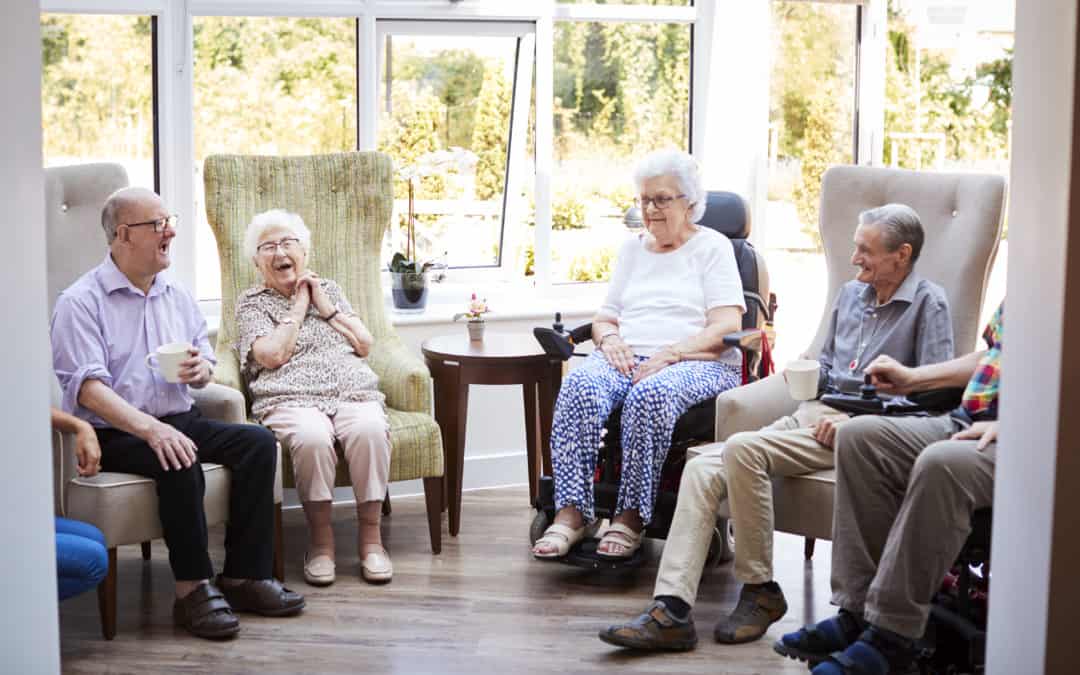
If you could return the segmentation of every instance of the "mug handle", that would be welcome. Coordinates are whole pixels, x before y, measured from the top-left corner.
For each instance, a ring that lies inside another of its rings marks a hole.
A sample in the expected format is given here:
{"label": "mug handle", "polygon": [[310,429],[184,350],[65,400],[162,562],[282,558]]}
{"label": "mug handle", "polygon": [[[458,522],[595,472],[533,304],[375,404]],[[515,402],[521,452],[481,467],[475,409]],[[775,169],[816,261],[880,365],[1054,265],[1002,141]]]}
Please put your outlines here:
{"label": "mug handle", "polygon": [[156,355],[156,353],[152,352],[147,354],[145,358],[145,362],[148,367],[156,372],[160,372],[160,367],[151,361]]}

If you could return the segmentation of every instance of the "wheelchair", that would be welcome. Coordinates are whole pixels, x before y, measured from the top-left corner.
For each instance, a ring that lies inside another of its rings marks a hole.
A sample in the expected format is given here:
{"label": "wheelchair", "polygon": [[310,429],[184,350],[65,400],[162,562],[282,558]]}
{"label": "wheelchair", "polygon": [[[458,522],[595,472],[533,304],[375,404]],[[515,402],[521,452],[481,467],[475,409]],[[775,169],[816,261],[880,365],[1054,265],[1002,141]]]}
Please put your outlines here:
{"label": "wheelchair", "polygon": [[[768,279],[763,260],[747,239],[750,232],[749,211],[743,199],[735,193],[712,191],[707,194],[706,211],[698,225],[712,228],[727,236],[733,244],[747,308],[742,321],[742,330],[725,336],[724,344],[741,350],[743,357],[743,384],[771,373],[772,322],[776,307],[776,296],[768,292]],[[670,448],[663,467],[653,517],[645,530],[645,537],[664,539],[669,531],[688,447],[715,441],[715,399],[708,399],[691,407],[676,423]],[[598,521],[614,516],[620,480],[622,405],[614,409],[604,427],[594,480],[595,509]],[[566,331],[557,313],[551,328],[534,328],[534,335],[546,353],[564,361],[583,354],[575,353],[574,346],[591,339],[591,323]],[[570,550],[561,562],[587,569],[618,572],[638,567],[645,561],[641,548],[626,560],[613,560],[596,554],[597,538],[587,538]],[[530,543],[536,543],[555,517],[554,482],[552,476],[541,476],[535,507],[537,512],[530,527]],[[707,566],[725,562],[733,558],[733,545],[727,519],[719,519],[713,533]]]}
{"label": "wheelchair", "polygon": [[[951,570],[946,574],[940,588],[933,598],[926,633],[917,644],[918,653],[916,665],[921,675],[952,675],[956,673],[980,673],[984,671],[990,571],[990,552],[992,508],[975,510],[972,519],[972,530]],[[868,376],[857,395],[823,395],[821,401],[833,408],[853,414],[907,415],[925,412],[942,413],[959,407],[963,389],[945,389],[914,393],[903,399],[888,401],[880,399]]]}

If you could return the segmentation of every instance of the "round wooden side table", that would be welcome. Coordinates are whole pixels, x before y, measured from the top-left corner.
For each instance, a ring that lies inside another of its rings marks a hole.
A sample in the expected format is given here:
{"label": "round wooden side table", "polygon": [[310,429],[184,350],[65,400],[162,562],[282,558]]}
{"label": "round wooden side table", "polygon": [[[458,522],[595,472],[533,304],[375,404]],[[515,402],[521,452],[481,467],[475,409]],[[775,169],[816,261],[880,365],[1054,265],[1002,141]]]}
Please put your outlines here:
{"label": "round wooden side table", "polygon": [[431,338],[422,343],[422,351],[434,382],[435,417],[442,433],[445,467],[449,530],[451,537],[459,533],[469,385],[521,385],[523,390],[530,499],[535,501],[541,467],[547,475],[551,475],[550,439],[554,406],[561,382],[563,361],[545,354],[531,334],[487,332],[482,341],[469,341],[465,332]]}

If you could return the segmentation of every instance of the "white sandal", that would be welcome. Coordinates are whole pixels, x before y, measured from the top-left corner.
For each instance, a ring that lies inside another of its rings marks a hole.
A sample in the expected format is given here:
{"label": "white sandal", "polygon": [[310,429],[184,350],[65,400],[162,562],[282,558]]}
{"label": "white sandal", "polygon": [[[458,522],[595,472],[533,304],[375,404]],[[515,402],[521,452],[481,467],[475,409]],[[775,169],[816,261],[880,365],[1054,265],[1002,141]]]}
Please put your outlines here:
{"label": "white sandal", "polygon": [[[554,559],[566,556],[570,549],[584,538],[586,530],[584,525],[576,530],[559,523],[555,523],[548,527],[541,538],[534,543],[532,550],[533,556],[539,559]],[[542,553],[537,551],[537,546],[542,544],[553,545],[556,550]]]}
{"label": "white sandal", "polygon": [[[611,559],[626,559],[631,557],[642,545],[644,528],[641,532],[636,532],[627,526],[620,523],[613,523],[597,534],[601,538],[596,552],[599,556]],[[604,553],[599,549],[605,542],[619,546],[624,550],[618,553]]]}

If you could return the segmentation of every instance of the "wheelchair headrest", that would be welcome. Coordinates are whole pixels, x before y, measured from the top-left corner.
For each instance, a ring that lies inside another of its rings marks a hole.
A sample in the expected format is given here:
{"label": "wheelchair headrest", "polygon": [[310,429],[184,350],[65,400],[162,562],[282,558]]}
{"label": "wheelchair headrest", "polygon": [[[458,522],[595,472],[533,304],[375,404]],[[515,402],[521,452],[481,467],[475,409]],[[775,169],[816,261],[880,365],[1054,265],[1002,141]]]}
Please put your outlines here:
{"label": "wheelchair headrest", "polygon": [[749,208],[745,200],[738,194],[726,191],[707,191],[706,210],[698,224],[715,230],[729,237],[738,239],[747,238],[751,231],[751,221]]}

